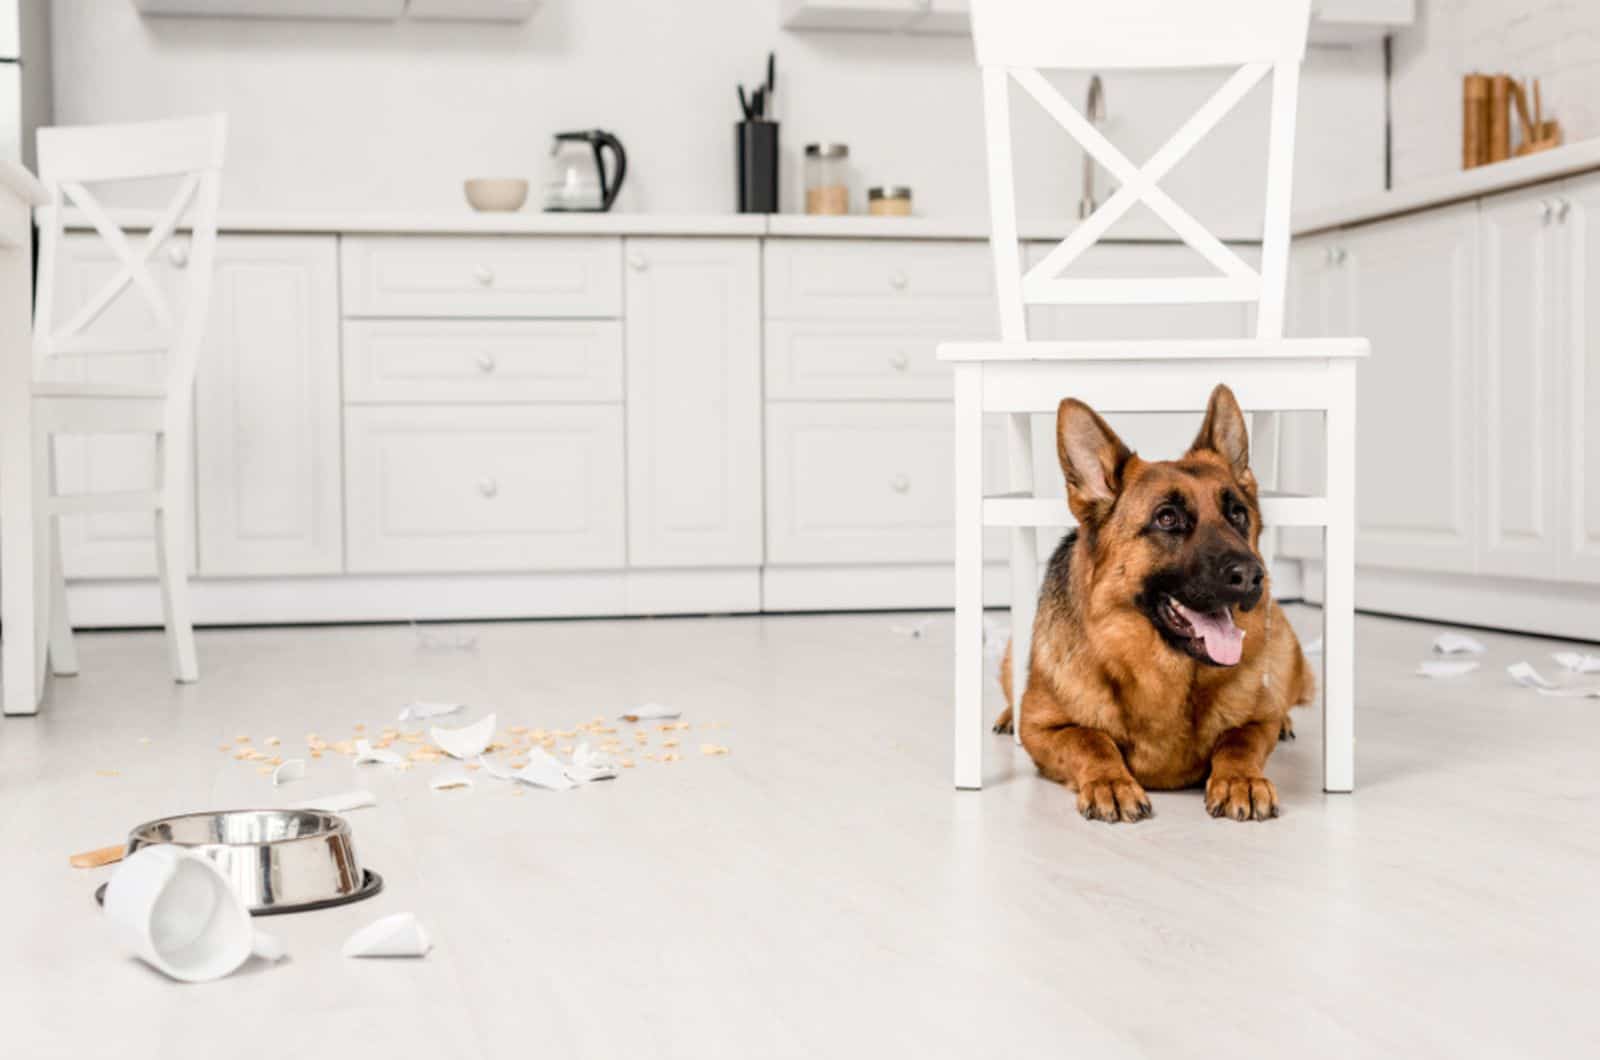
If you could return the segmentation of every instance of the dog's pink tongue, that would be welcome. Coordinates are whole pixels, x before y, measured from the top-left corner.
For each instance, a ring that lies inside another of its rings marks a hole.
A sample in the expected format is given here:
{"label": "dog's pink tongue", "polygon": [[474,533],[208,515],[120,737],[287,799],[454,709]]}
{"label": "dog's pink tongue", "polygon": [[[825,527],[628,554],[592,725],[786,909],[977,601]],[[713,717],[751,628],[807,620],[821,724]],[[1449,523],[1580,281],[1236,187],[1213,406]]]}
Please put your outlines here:
{"label": "dog's pink tongue", "polygon": [[1179,604],[1179,609],[1198,635],[1202,637],[1207,655],[1214,662],[1221,665],[1235,665],[1241,660],[1244,632],[1234,622],[1230,609],[1225,607],[1209,613],[1192,610]]}

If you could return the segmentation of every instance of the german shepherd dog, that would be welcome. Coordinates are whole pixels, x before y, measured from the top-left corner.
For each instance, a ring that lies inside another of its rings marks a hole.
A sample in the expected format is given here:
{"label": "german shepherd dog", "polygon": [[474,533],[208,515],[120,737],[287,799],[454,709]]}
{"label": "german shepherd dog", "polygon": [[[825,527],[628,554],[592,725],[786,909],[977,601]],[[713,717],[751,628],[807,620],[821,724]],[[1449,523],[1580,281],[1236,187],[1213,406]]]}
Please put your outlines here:
{"label": "german shepherd dog", "polygon": [[[1261,528],[1257,483],[1249,465],[1246,423],[1232,391],[1220,384],[1212,393],[1200,432],[1187,453],[1177,461],[1146,462],[1129,450],[1100,416],[1082,402],[1067,398],[1057,409],[1057,448],[1077,526],[1057,547],[1044,579],[1033,634],[1030,673],[1022,704],[1021,741],[1043,774],[1076,790],[1078,811],[1089,820],[1137,822],[1153,813],[1146,789],[1183,789],[1205,781],[1205,807],[1213,817],[1260,821],[1279,816],[1277,789],[1264,775],[1265,762],[1278,740],[1293,737],[1289,709],[1312,699],[1314,681],[1295,634],[1271,593],[1258,545]],[[1009,706],[996,722],[996,731],[1011,731]],[[1009,648],[1001,679],[1010,703]]]}

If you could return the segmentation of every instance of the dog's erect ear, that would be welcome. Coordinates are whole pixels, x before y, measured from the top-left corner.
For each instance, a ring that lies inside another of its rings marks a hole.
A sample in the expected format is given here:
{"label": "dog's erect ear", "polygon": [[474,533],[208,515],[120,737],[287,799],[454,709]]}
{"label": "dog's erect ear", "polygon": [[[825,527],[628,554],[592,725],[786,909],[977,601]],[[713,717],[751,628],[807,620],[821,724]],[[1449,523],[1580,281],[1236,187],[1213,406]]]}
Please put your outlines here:
{"label": "dog's erect ear", "polygon": [[1210,451],[1222,457],[1242,485],[1253,490],[1255,486],[1255,479],[1249,465],[1249,438],[1244,416],[1231,389],[1224,384],[1218,384],[1211,394],[1205,418],[1189,452]]}
{"label": "dog's erect ear", "polygon": [[1062,401],[1058,408],[1057,425],[1057,444],[1058,456],[1066,481],[1070,507],[1079,522],[1088,525],[1099,522],[1110,509],[1121,489],[1124,470],[1132,454],[1106,422],[1086,404],[1071,398]]}

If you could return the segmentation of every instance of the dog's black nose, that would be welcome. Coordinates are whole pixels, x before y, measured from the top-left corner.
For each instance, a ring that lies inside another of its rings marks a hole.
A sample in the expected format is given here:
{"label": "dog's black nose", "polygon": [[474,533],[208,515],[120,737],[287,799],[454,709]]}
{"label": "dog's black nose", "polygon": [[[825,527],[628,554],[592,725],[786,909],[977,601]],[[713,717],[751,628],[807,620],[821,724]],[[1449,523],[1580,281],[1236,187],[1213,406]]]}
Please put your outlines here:
{"label": "dog's black nose", "polygon": [[1223,585],[1230,591],[1243,595],[1247,595],[1260,589],[1264,576],[1262,565],[1252,557],[1234,556],[1223,560],[1221,572]]}

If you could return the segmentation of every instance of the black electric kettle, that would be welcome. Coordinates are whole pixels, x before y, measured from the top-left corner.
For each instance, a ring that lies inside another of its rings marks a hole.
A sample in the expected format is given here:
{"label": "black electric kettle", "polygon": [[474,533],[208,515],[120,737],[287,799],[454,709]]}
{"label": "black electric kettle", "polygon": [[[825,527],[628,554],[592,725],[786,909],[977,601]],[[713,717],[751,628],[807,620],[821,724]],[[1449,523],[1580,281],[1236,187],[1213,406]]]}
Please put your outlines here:
{"label": "black electric kettle", "polygon": [[[612,133],[597,129],[556,133],[553,137],[549,178],[546,183],[544,206],[545,211],[605,211],[610,209],[622,185],[626,171],[626,155],[622,144]],[[613,156],[613,172],[608,176],[603,155],[603,149],[609,149]]]}

